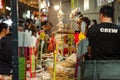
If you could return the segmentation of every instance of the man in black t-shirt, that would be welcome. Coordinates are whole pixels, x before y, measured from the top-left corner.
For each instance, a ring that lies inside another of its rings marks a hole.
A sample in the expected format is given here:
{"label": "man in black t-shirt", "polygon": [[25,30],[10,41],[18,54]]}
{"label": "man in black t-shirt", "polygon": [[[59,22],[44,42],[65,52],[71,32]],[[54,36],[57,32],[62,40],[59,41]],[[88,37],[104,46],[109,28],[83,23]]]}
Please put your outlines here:
{"label": "man in black t-shirt", "polygon": [[[12,52],[13,54],[12,45],[12,37],[11,39],[10,35],[7,35],[10,33],[9,26],[5,23],[0,23],[0,76],[3,75],[1,76],[6,75],[11,75],[12,73],[11,74],[12,68]],[[2,79],[0,78],[0,80],[4,80]]]}
{"label": "man in black t-shirt", "polygon": [[88,51],[90,51],[90,56],[91,54],[92,59],[101,60],[115,60],[120,59],[120,27],[116,26],[118,25],[113,24],[112,19],[113,21],[114,9],[112,7],[108,6],[103,6],[100,10],[100,19],[101,23],[97,25],[91,27],[88,31],[87,38],[88,36],[89,41],[89,45],[91,48],[89,49],[92,49]]}

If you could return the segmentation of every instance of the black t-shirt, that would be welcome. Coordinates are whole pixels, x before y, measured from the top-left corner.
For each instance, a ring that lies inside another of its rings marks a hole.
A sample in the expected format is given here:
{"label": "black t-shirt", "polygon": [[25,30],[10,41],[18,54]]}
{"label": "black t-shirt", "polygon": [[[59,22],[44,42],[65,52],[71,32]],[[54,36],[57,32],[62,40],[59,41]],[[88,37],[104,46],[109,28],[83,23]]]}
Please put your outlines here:
{"label": "black t-shirt", "polygon": [[92,46],[93,59],[99,59],[97,58],[102,59],[108,59],[110,57],[116,57],[120,56],[120,27],[117,26],[117,25],[110,23],[102,23],[91,27],[88,31],[88,32],[87,36],[89,40],[89,45]]}
{"label": "black t-shirt", "polygon": [[10,74],[11,68],[12,70],[12,42],[10,37],[8,36],[4,37],[0,40],[0,74]]}

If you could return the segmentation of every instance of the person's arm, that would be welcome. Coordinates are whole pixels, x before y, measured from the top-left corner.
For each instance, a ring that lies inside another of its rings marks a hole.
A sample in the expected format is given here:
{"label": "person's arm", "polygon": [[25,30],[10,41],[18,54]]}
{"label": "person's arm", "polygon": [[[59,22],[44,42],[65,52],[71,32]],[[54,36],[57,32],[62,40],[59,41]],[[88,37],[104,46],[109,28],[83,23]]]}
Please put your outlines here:
{"label": "person's arm", "polygon": [[92,27],[88,29],[88,31],[86,35],[88,37],[88,41],[89,41],[87,49],[89,57],[91,58],[92,56],[92,47],[95,39],[97,35],[97,26],[92,26]]}
{"label": "person's arm", "polygon": [[88,55],[91,59],[92,55],[92,47],[90,46],[87,47]]}
{"label": "person's arm", "polygon": [[52,27],[48,25],[44,25],[43,24],[42,29],[46,31],[50,29]]}

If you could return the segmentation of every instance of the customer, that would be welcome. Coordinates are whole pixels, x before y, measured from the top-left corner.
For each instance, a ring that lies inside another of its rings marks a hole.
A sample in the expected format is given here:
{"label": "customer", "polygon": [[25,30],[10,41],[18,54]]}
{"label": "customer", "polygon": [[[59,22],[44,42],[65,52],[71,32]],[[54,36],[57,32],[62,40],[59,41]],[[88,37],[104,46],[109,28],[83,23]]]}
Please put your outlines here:
{"label": "customer", "polygon": [[[0,23],[0,77],[2,78],[2,76],[9,76],[11,74],[12,66],[12,44],[10,36],[6,36],[10,33],[9,28],[9,26],[5,23]],[[4,79],[0,79],[0,80],[4,80]]]}
{"label": "customer", "polygon": [[89,45],[91,48],[91,50],[89,50],[91,55],[92,59],[101,60],[113,60],[120,59],[120,27],[119,27],[113,23],[114,9],[112,7],[108,6],[104,5],[106,6],[103,6],[100,10],[100,19],[101,23],[97,25],[92,26],[88,31],[88,34],[87,34],[89,41]]}
{"label": "customer", "polygon": [[48,33],[49,37],[52,33],[51,28],[52,30],[53,25],[48,19],[46,15],[41,15],[41,29],[45,31],[47,35]]}
{"label": "customer", "polygon": [[93,19],[91,23],[91,26],[97,25],[97,23],[96,19]]}
{"label": "customer", "polygon": [[78,54],[82,55],[86,53],[87,51],[88,42],[88,38],[87,38],[86,34],[88,31],[88,27],[90,24],[90,19],[87,17],[83,17],[82,20],[81,26],[81,30],[79,36],[79,41],[80,39],[78,46]]}

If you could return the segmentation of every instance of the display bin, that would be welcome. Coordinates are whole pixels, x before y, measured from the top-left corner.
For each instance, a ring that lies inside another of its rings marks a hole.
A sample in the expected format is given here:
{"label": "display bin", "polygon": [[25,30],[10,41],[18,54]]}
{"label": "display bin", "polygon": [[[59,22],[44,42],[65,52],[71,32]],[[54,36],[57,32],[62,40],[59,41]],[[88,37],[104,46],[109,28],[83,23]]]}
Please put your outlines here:
{"label": "display bin", "polygon": [[26,60],[25,62],[25,57],[19,57],[19,80],[25,80],[26,76],[25,77],[26,73],[25,70],[26,72],[25,65]]}
{"label": "display bin", "polygon": [[33,47],[30,47],[29,50],[30,62],[30,69],[29,67],[30,74],[30,78],[32,78],[36,77],[35,66],[35,51]]}
{"label": "display bin", "polygon": [[18,47],[18,53],[19,59],[18,57],[19,63],[19,80],[25,80],[26,78],[26,59],[24,55],[24,47]]}
{"label": "display bin", "polygon": [[80,80],[120,80],[120,60],[87,60],[85,61],[80,63],[80,68],[81,66],[80,73]]}

